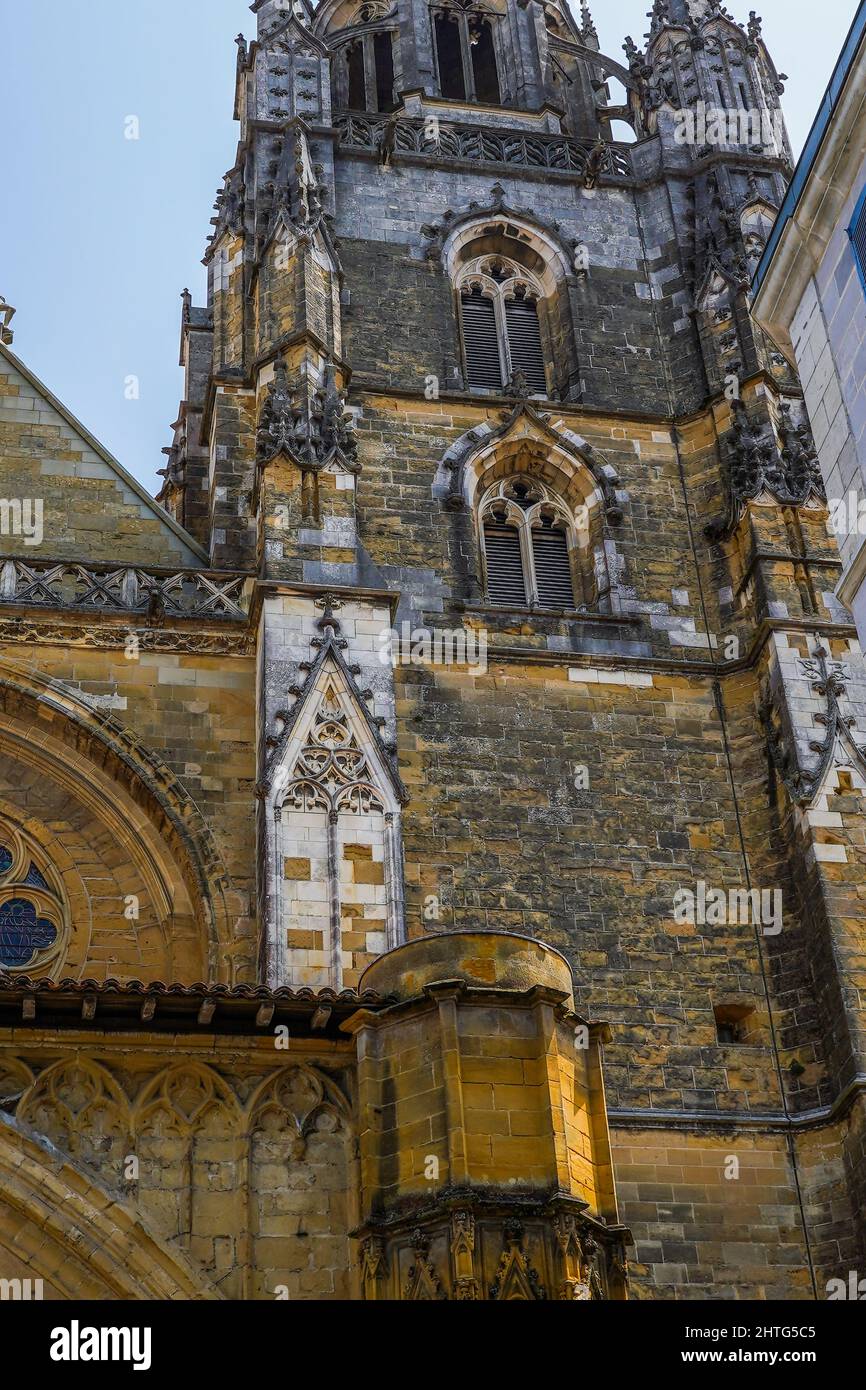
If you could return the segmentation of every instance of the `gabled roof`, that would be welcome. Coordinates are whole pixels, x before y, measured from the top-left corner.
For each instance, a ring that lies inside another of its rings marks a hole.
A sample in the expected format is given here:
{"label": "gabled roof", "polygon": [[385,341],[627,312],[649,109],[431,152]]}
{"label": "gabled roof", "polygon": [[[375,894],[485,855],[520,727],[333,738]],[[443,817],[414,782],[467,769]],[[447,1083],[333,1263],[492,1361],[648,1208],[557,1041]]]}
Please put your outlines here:
{"label": "gabled roof", "polygon": [[[120,491],[124,502],[138,507],[141,513],[156,521],[165,534],[170,563],[194,566],[210,563],[208,553],[148,492],[69,410],[9,347],[0,343],[0,371],[7,367],[21,378],[32,394],[44,403],[48,412],[57,415],[57,424],[63,426],[81,441],[82,451],[96,456],[96,462],[89,461],[80,476],[90,479],[101,476],[114,482]],[[0,400],[0,416],[4,404],[13,409],[18,398],[12,396]],[[75,472],[63,480],[69,492],[75,485]]]}

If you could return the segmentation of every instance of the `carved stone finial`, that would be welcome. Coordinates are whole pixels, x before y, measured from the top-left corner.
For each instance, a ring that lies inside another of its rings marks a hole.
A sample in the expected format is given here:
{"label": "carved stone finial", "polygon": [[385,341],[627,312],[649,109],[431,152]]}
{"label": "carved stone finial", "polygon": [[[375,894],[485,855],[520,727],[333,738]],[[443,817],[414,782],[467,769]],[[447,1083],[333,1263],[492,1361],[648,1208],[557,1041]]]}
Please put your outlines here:
{"label": "carved stone finial", "polygon": [[589,47],[597,47],[599,39],[598,33],[591,14],[587,0],[581,0],[581,31],[584,44]]}
{"label": "carved stone finial", "polygon": [[323,610],[323,616],[317,620],[317,627],[324,632],[329,632],[334,636],[339,636],[342,631],[341,622],[333,615],[343,607],[342,601],[338,595],[332,592],[327,592],[319,597],[315,602],[315,606]]}
{"label": "carved stone finial", "polygon": [[9,326],[14,315],[15,317],[16,309],[10,305],[2,295],[0,295],[0,329],[0,343],[6,346],[10,346],[14,338],[14,332]]}

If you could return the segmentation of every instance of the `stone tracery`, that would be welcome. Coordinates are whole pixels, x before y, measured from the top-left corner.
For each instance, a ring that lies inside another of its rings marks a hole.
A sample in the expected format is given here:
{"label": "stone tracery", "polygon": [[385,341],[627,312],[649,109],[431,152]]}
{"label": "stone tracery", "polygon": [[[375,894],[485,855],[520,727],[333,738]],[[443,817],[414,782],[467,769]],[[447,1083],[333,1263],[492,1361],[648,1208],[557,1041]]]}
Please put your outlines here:
{"label": "stone tracery", "polygon": [[46,857],[22,828],[0,820],[0,968],[12,971],[41,971],[65,951],[68,927],[68,911],[62,891]]}

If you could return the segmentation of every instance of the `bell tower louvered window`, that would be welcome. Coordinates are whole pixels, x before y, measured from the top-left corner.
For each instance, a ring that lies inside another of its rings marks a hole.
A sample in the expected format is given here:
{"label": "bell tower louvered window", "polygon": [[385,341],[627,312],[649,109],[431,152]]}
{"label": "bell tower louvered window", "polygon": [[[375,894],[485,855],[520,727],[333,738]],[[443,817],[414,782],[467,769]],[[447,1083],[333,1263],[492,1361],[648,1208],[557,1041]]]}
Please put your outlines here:
{"label": "bell tower louvered window", "polygon": [[513,525],[498,525],[491,522],[485,524],[484,531],[488,597],[492,603],[510,607],[526,607],[527,598],[520,531]]}
{"label": "bell tower louvered window", "polygon": [[533,529],[531,534],[533,559],[538,600],[541,606],[559,609],[574,609],[574,590],[566,531],[560,527],[543,525]]}
{"label": "bell tower louvered window", "polygon": [[502,258],[486,257],[468,266],[460,278],[460,306],[466,383],[470,390],[500,391],[519,387],[515,394],[547,396],[547,382],[539,305],[541,298],[540,288],[521,268]]}
{"label": "bell tower louvered window", "polygon": [[447,99],[499,105],[502,99],[493,29],[496,16],[486,14],[478,7],[472,9],[459,3],[433,9],[433,26],[440,95]]}
{"label": "bell tower louvered window", "polygon": [[485,294],[479,286],[461,295],[463,336],[468,384],[471,389],[501,390],[504,383],[498,319],[494,297]]}
{"label": "bell tower louvered window", "polygon": [[504,302],[508,344],[512,373],[523,372],[531,394],[546,394],[546,379],[537,304],[534,300],[525,298],[508,298]]}
{"label": "bell tower louvered window", "polygon": [[[334,67],[333,97],[335,106],[345,106],[354,111],[390,112],[396,109],[395,88],[396,84],[394,34],[391,30],[365,31],[344,44],[338,52]],[[358,21],[365,23],[380,16],[369,12],[373,6],[363,6]]]}
{"label": "bell tower louvered window", "polygon": [[572,612],[577,606],[571,537],[574,529],[568,510],[548,487],[535,480],[517,475],[495,485],[485,494],[480,511],[485,566],[487,598],[491,604],[512,608],[533,607]]}
{"label": "bell tower louvered window", "polygon": [[860,198],[850,229],[849,234],[862,284],[866,290],[866,188]]}

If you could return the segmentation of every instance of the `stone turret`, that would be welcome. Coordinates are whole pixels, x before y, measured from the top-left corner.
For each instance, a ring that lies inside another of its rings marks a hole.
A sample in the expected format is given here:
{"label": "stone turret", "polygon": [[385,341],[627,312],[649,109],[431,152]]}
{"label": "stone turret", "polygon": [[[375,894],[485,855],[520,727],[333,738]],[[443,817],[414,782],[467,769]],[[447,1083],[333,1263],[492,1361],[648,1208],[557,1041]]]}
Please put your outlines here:
{"label": "stone turret", "polygon": [[607,1029],[575,1014],[570,968],[560,954],[528,938],[490,932],[449,934],[410,943],[378,961],[364,975],[362,985],[396,1001],[388,1010],[359,1012],[343,1026],[357,1040],[359,1100],[367,1122],[360,1136],[361,1222],[358,1232],[366,1299],[622,1299],[626,1297],[625,1229],[618,1224],[601,1067],[601,1047]]}

